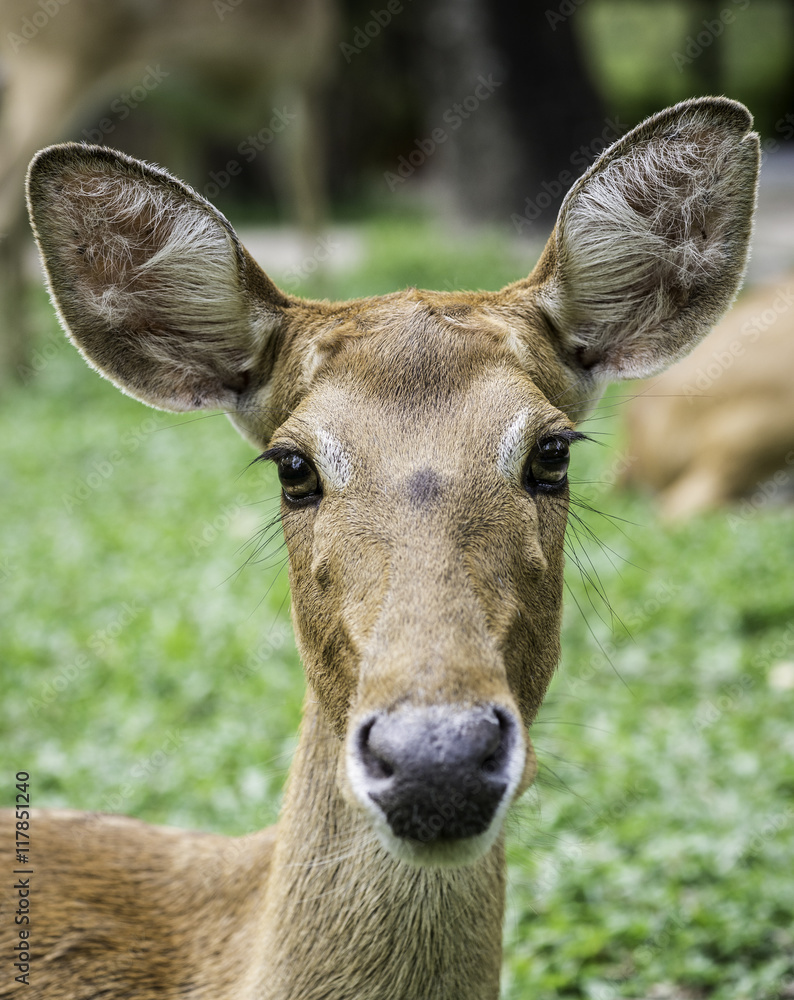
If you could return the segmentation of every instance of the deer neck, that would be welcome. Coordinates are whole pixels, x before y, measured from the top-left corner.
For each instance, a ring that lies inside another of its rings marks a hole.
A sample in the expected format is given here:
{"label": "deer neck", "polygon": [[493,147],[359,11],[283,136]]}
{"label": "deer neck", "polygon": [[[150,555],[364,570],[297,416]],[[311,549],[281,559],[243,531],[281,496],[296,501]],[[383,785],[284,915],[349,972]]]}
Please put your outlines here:
{"label": "deer neck", "polygon": [[339,744],[315,704],[307,706],[298,749],[292,766],[270,874],[265,916],[263,973],[258,1000],[321,1000],[494,1000],[498,997],[505,873],[503,841],[475,864],[456,868],[417,869],[396,860],[384,850],[362,818],[339,793],[336,777]]}

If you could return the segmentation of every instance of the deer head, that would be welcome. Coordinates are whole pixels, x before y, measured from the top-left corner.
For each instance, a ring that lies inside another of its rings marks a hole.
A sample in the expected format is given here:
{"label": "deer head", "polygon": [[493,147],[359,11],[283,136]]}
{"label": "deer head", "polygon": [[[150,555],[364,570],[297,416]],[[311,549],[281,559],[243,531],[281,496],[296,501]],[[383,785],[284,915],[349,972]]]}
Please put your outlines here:
{"label": "deer head", "polygon": [[759,147],[747,109],[724,98],[689,100],[651,118],[607,150],[569,192],[541,259],[529,277],[497,292],[438,293],[413,290],[346,303],[307,301],[281,293],[249,256],[226,219],[201,196],[162,170],[101,147],[67,144],[43,150],[30,166],[29,203],[53,298],[65,329],[90,364],[135,399],[167,410],[220,409],[278,469],[296,630],[320,735],[327,735],[333,793],[374,832],[390,855],[424,866],[473,862],[495,843],[506,808],[533,778],[535,764],[528,733],[558,661],[569,451],[580,435],[576,428],[609,380],[652,375],[684,355],[704,336],[732,301],[745,266],[755,194]]}

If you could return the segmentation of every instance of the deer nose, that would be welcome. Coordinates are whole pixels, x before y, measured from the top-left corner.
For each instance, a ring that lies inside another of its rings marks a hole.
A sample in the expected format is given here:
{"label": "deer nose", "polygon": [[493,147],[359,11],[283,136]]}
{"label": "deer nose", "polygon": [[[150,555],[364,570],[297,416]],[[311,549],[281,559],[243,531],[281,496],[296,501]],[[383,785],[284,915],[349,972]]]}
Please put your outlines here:
{"label": "deer nose", "polygon": [[379,808],[395,836],[425,842],[457,840],[482,834],[489,828],[511,784],[514,791],[524,764],[518,723],[512,712],[492,705],[454,711],[437,706],[406,707],[390,713],[376,714],[361,722],[355,735],[355,754],[358,765],[358,788]]}

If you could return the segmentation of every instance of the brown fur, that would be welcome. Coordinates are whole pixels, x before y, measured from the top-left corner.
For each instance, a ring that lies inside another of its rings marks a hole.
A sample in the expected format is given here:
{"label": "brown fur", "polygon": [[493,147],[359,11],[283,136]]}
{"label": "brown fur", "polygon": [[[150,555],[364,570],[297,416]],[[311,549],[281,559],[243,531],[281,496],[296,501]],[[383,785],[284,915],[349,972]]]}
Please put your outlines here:
{"label": "brown fur", "polygon": [[[567,490],[534,488],[526,478],[538,441],[565,435],[591,407],[605,379],[658,370],[702,336],[731,299],[741,277],[750,230],[758,152],[747,111],[723,99],[702,99],[659,114],[607,152],[570,194],[535,274],[497,293],[405,292],[346,304],[306,302],[284,296],[257,270],[225,220],[204,200],[163,172],[99,148],[56,147],[39,154],[30,171],[29,204],[55,302],[68,333],[91,364],[131,395],[172,410],[223,406],[250,441],[310,457],[323,476],[322,500],[299,508],[283,503],[296,631],[309,685],[305,716],[280,820],[275,830],[236,840],[151,828],[115,817],[36,813],[37,881],[49,895],[35,903],[30,997],[205,997],[210,1000],[493,1000],[498,994],[504,888],[504,857],[500,813],[482,850],[460,840],[414,845],[411,864],[399,859],[360,803],[349,772],[350,735],[369,714],[432,706],[454,711],[494,703],[531,725],[558,661]],[[613,239],[612,253],[579,235],[587,228],[589,191],[625,155],[632,169],[613,173],[626,231]],[[667,146],[696,138],[687,175],[678,156],[665,174]],[[666,239],[668,258],[657,270],[642,257],[649,232],[654,248]],[[688,229],[707,203],[716,214],[710,233]],[[525,766],[516,794],[535,776],[534,756],[525,731]],[[628,296],[634,304],[620,326],[614,323]],[[665,175],[663,206],[650,211]],[[720,159],[720,171],[700,169],[707,158]]]}
{"label": "brown fur", "polygon": [[[794,496],[794,273],[777,285],[756,288],[745,294],[712,335],[686,359],[644,386],[627,411],[627,426],[629,430],[627,483],[657,491],[662,515],[670,520],[683,519],[704,510],[749,497],[757,506]],[[748,510],[741,505],[737,515],[744,517]]]}

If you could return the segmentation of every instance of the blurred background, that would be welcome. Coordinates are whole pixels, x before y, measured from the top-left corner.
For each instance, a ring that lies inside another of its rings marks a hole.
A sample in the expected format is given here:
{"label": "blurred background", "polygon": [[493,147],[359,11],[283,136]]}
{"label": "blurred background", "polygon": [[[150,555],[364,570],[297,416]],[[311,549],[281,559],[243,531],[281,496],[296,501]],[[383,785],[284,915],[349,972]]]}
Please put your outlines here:
{"label": "blurred background", "polygon": [[5,0],[0,11],[0,451],[0,761],[10,803],[12,774],[28,769],[39,804],[126,812],[149,820],[240,833],[274,820],[297,729],[304,681],[291,638],[282,538],[268,526],[277,512],[277,486],[221,417],[178,417],[146,410],[91,374],[61,334],[46,298],[24,208],[24,173],[35,150],[62,139],[104,144],[155,162],[187,181],[225,212],[273,280],[290,293],[343,299],[406,287],[497,288],[528,273],[540,253],[565,192],[601,152],[644,117],[687,97],[724,93],[751,108],[764,148],[757,224],[746,290],[737,307],[691,360],[657,382],[614,389],[584,428],[599,443],[580,446],[574,471],[563,662],[535,731],[542,777],[512,821],[504,997],[778,1000],[794,997],[794,117],[794,6],[784,0],[553,0],[547,3],[464,0]]}

